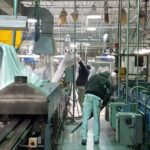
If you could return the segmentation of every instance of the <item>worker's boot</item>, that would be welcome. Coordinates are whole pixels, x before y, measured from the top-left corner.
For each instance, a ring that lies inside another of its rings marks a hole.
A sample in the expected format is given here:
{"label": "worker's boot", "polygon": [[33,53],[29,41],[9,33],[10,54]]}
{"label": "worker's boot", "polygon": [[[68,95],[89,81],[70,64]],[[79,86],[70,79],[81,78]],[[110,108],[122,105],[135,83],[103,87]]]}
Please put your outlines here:
{"label": "worker's boot", "polygon": [[82,139],[81,143],[82,145],[86,145],[87,140],[86,139]]}
{"label": "worker's boot", "polygon": [[95,140],[94,143],[96,145],[100,144],[99,143],[99,140]]}

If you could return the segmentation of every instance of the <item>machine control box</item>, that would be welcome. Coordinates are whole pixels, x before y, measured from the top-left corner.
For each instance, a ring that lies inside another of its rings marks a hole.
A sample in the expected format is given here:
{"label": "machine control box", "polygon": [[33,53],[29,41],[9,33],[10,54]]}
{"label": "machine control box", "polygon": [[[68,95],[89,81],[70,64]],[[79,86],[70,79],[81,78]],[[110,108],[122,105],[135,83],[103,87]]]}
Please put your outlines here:
{"label": "machine control box", "polygon": [[121,144],[126,145],[135,145],[142,144],[143,136],[143,116],[140,114],[129,112],[118,112],[116,115],[116,141]]}

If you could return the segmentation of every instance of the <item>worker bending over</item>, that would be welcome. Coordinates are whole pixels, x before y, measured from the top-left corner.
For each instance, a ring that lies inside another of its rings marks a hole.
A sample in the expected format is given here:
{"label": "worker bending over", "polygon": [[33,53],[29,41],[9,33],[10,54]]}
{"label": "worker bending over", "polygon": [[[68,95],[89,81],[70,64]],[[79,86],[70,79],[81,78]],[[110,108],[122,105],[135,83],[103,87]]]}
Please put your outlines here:
{"label": "worker bending over", "polygon": [[106,71],[102,73],[98,73],[92,76],[91,77],[87,83],[85,87],[85,94],[83,106],[82,124],[81,131],[82,142],[81,143],[82,145],[86,145],[87,139],[88,124],[88,120],[90,117],[93,112],[94,121],[93,126],[94,124],[93,131],[94,131],[93,136],[94,144],[99,144],[100,128],[100,118],[99,120],[100,114],[101,102],[103,99],[103,103],[106,97],[109,98],[111,91],[111,87],[110,76],[109,72]]}

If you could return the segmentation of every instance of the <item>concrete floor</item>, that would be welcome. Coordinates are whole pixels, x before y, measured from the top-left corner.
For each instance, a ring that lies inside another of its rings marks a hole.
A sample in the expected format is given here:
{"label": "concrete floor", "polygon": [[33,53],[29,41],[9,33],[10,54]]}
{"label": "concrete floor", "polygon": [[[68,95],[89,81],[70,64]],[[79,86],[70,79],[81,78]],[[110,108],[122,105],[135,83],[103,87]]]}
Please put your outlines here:
{"label": "concrete floor", "polygon": [[104,112],[105,111],[101,112],[100,120],[101,124],[101,129],[99,145],[94,145],[93,140],[93,130],[92,126],[93,122],[93,119],[89,120],[89,126],[87,144],[86,146],[82,146],[81,144],[80,129],[80,128],[73,133],[73,134],[69,131],[73,131],[71,130],[74,129],[75,125],[65,125],[65,129],[63,133],[62,134],[62,139],[59,146],[58,150],[129,150],[129,148],[125,146],[122,146],[115,142],[115,130],[113,130],[110,126],[109,122],[105,121],[104,116]]}

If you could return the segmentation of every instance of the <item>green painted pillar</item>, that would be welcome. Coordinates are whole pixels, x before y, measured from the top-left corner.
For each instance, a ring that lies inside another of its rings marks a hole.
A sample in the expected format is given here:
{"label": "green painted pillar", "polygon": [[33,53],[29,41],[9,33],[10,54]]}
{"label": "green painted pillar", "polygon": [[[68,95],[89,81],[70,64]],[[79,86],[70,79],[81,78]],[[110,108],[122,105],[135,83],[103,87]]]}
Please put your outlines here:
{"label": "green painted pillar", "polygon": [[128,18],[127,31],[127,41],[126,45],[127,51],[127,56],[126,69],[126,103],[128,100],[128,91],[129,93],[128,88],[129,84],[128,86],[129,74],[129,41],[130,43],[129,38],[130,34],[129,36],[130,30],[130,0],[128,0]]}
{"label": "green painted pillar", "polygon": [[[18,5],[18,0],[13,0],[13,14],[16,18],[17,17],[17,13]],[[16,30],[14,30],[12,34],[13,34],[12,40],[12,44],[15,48],[16,36]]]}
{"label": "green painted pillar", "polygon": [[[136,41],[137,55],[137,63],[136,61],[137,65],[137,74],[136,78],[137,78],[136,82],[137,88],[139,84],[138,80],[139,78],[139,63],[138,65],[139,59],[139,51],[140,37],[139,31],[140,23],[139,25],[140,21],[139,19],[140,17],[140,0],[138,0],[137,3],[137,9],[138,7],[137,12],[137,34]],[[138,87],[136,92],[137,93],[136,98],[138,100]]]}

